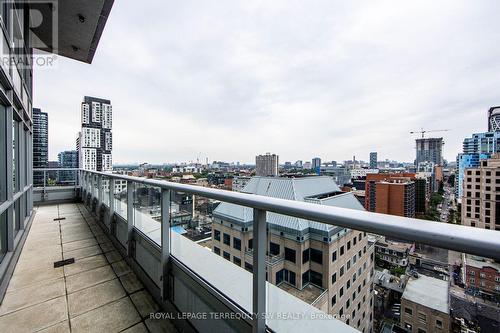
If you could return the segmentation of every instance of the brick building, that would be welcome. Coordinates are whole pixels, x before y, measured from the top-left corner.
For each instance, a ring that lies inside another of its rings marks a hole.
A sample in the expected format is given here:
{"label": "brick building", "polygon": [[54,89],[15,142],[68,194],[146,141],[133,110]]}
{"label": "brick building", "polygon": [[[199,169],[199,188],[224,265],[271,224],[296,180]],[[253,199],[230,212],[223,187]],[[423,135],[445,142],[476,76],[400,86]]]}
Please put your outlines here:
{"label": "brick building", "polygon": [[405,328],[409,333],[427,333],[442,332],[451,332],[449,297],[449,282],[423,275],[417,277],[411,277],[407,283],[401,301],[401,326]]}
{"label": "brick building", "polygon": [[416,194],[415,179],[416,175],[413,173],[401,173],[397,174],[367,174],[366,180],[365,197],[365,209],[369,211],[386,214],[408,217],[415,217],[415,192]]}
{"label": "brick building", "polygon": [[488,259],[467,256],[465,260],[466,275],[466,279],[465,283],[468,288],[475,289],[487,294],[500,296],[500,264]]}

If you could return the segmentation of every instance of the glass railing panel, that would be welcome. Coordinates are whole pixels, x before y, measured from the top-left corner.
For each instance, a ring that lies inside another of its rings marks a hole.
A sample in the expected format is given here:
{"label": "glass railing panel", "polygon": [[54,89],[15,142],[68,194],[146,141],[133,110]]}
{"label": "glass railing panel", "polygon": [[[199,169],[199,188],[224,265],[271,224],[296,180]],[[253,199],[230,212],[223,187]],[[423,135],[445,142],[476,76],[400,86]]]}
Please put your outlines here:
{"label": "glass railing panel", "polygon": [[33,187],[47,187],[70,186],[78,186],[78,170],[59,170],[56,168],[51,169],[41,170],[33,169]]}
{"label": "glass railing panel", "polygon": [[124,219],[126,220],[127,218],[127,182],[122,180],[116,179],[115,178],[115,183],[113,191],[114,191],[114,198],[115,202],[114,209],[115,207],[115,212]]}
{"label": "glass railing panel", "polygon": [[[208,250],[213,251],[212,242],[212,207],[210,206],[213,200],[203,197],[182,192],[175,191],[171,191],[170,198],[170,230],[171,234],[179,235],[196,245]],[[181,249],[177,247],[172,250],[172,254],[182,257],[183,254]]]}
{"label": "glass railing panel", "polygon": [[55,186],[77,186],[78,184],[78,171],[76,170],[54,170],[56,171],[52,171],[52,172],[55,177],[53,184],[55,184]]}
{"label": "glass railing panel", "polygon": [[103,192],[103,202],[105,205],[109,207],[109,199],[110,183],[109,178],[105,177],[104,176],[102,180]]}
{"label": "glass railing panel", "polygon": [[161,188],[150,186],[136,183],[134,190],[134,227],[155,241],[160,233],[161,209],[160,207]]}
{"label": "glass railing panel", "polygon": [[[238,241],[230,230],[229,225],[222,224],[214,218],[214,211],[220,203],[220,201],[197,195],[172,191],[171,195],[170,216],[170,251],[173,256],[202,277],[207,282],[240,307],[250,314],[252,307],[252,276],[250,272],[251,268],[244,260],[247,249],[244,240]],[[250,322],[250,316],[243,319]]]}

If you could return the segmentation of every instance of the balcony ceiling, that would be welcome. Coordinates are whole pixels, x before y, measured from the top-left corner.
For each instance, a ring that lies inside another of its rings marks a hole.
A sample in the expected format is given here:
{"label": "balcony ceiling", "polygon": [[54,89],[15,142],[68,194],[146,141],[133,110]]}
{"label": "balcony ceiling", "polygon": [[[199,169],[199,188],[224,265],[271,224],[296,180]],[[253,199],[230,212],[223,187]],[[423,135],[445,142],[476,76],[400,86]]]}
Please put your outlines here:
{"label": "balcony ceiling", "polygon": [[[38,49],[87,63],[91,63],[105,25],[113,4],[115,0],[94,0],[90,1],[70,0],[56,1],[54,10],[47,4],[40,5],[36,8],[43,18],[42,22],[38,27],[31,28],[32,34],[32,47]],[[35,17],[32,13],[32,22]],[[58,33],[53,33],[54,29]]]}

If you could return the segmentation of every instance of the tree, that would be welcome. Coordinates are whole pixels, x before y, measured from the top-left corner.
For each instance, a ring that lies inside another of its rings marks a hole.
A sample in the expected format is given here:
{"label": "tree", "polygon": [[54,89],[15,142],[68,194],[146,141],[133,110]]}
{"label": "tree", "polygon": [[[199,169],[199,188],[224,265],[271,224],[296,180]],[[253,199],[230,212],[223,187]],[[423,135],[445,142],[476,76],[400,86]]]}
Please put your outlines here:
{"label": "tree", "polygon": [[444,194],[444,184],[441,180],[441,182],[439,182],[438,193],[442,195]]}
{"label": "tree", "polygon": [[404,268],[397,266],[395,267],[394,267],[390,270],[392,275],[399,276],[403,275],[404,273],[405,275],[406,270]]}

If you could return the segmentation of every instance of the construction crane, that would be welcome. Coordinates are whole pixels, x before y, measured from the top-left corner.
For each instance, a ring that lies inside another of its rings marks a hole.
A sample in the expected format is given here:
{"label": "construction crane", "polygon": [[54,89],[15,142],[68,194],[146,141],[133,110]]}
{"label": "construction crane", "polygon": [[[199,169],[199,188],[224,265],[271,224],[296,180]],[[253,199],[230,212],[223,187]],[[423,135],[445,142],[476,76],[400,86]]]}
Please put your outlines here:
{"label": "construction crane", "polygon": [[437,130],[424,130],[422,127],[420,131],[411,131],[410,134],[415,134],[420,133],[422,137],[423,140],[425,133],[436,132],[444,132],[449,131],[449,129]]}

